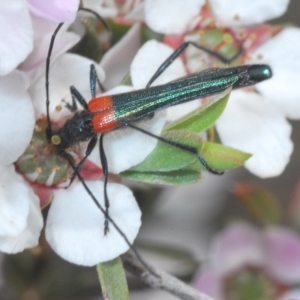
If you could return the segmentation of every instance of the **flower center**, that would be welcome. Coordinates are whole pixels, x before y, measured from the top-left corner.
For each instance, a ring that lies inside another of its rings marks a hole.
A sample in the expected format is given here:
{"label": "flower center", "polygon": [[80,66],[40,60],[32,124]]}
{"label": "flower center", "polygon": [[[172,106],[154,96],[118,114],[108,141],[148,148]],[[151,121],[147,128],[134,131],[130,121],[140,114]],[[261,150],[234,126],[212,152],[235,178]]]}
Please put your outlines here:
{"label": "flower center", "polygon": [[18,169],[29,181],[40,184],[48,186],[52,186],[67,181],[72,173],[72,171],[66,161],[58,155],[56,154],[55,149],[52,144],[48,144],[46,137],[46,129],[47,125],[45,120],[37,121],[33,134],[32,139],[24,154],[20,157],[16,163]]}
{"label": "flower center", "polygon": [[277,299],[279,295],[283,293],[286,289],[286,287],[279,283],[274,281],[264,273],[261,269],[250,268],[246,268],[241,270],[234,274],[233,274],[226,278],[224,286],[224,294],[226,295],[226,299],[235,300],[241,300],[239,299],[248,300],[252,299],[260,300]]}

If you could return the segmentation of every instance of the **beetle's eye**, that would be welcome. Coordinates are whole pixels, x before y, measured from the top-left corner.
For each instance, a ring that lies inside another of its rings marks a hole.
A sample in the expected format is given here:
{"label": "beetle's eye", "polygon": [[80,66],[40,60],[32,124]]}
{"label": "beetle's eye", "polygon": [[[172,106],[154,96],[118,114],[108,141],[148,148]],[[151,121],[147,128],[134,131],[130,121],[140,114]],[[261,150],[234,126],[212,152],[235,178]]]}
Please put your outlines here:
{"label": "beetle's eye", "polygon": [[61,143],[61,139],[59,135],[53,135],[51,138],[51,142],[55,145],[59,145]]}

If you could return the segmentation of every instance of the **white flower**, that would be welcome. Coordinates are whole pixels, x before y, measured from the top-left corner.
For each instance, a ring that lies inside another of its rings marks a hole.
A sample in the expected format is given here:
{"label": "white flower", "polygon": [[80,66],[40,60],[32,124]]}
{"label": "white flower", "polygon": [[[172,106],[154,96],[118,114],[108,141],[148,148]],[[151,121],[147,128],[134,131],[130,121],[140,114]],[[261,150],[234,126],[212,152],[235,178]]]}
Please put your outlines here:
{"label": "white flower", "polygon": [[253,155],[250,159],[246,161],[245,166],[251,172],[261,177],[266,177],[275,176],[281,174],[288,162],[293,149],[293,145],[290,139],[291,131],[291,126],[287,121],[282,113],[268,101],[257,93],[242,91],[236,91],[231,93],[229,102],[225,110],[216,123],[217,129],[223,143],[234,148],[242,150]]}

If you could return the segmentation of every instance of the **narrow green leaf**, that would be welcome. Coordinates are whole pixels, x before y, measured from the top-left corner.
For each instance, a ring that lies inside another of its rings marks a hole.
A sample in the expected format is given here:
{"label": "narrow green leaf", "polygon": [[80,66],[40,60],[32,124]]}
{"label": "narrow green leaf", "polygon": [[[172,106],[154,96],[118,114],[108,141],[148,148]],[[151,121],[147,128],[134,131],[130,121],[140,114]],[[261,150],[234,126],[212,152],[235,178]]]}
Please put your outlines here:
{"label": "narrow green leaf", "polygon": [[281,208],[278,201],[273,194],[272,194],[266,189],[262,187],[245,183],[241,183],[236,185],[233,191],[235,195],[243,204],[248,212],[258,220],[264,224],[269,225],[279,224],[282,218]]}
{"label": "narrow green leaf", "polygon": [[229,97],[229,91],[227,90],[221,94],[210,100],[210,101],[191,113],[168,125],[164,129],[164,131],[175,130],[185,130],[190,131],[196,133],[200,133],[206,130],[214,124],[216,120],[217,120],[224,110],[227,104]]}
{"label": "narrow green leaf", "polygon": [[112,19],[106,19],[106,21],[108,24],[111,30],[111,46],[115,45],[118,42],[123,38],[130,29],[131,27],[131,25],[117,23]]}
{"label": "narrow green leaf", "polygon": [[97,265],[97,270],[102,291],[103,297],[106,300],[129,300],[129,294],[128,289],[125,272],[124,271],[122,262],[120,256],[110,261],[103,263]]}
{"label": "narrow green leaf", "polygon": [[121,173],[121,175],[132,180],[137,181],[150,183],[155,184],[181,185],[190,184],[198,181],[201,177],[200,172],[195,170],[185,170],[181,169],[181,170],[166,172],[143,172],[133,171],[129,170]]}

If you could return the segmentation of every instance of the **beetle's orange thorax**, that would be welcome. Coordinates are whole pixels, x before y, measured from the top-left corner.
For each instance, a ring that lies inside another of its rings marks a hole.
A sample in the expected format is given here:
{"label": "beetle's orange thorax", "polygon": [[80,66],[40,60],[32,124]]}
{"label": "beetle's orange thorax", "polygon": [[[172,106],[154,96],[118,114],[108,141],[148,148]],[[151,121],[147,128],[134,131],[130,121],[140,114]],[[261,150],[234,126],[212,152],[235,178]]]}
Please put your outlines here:
{"label": "beetle's orange thorax", "polygon": [[101,96],[103,97],[98,97],[91,100],[88,104],[89,109],[92,114],[93,114],[92,123],[93,128],[96,133],[100,133],[109,131],[114,129],[118,127],[119,124],[116,118],[113,102],[113,100],[112,96]]}

